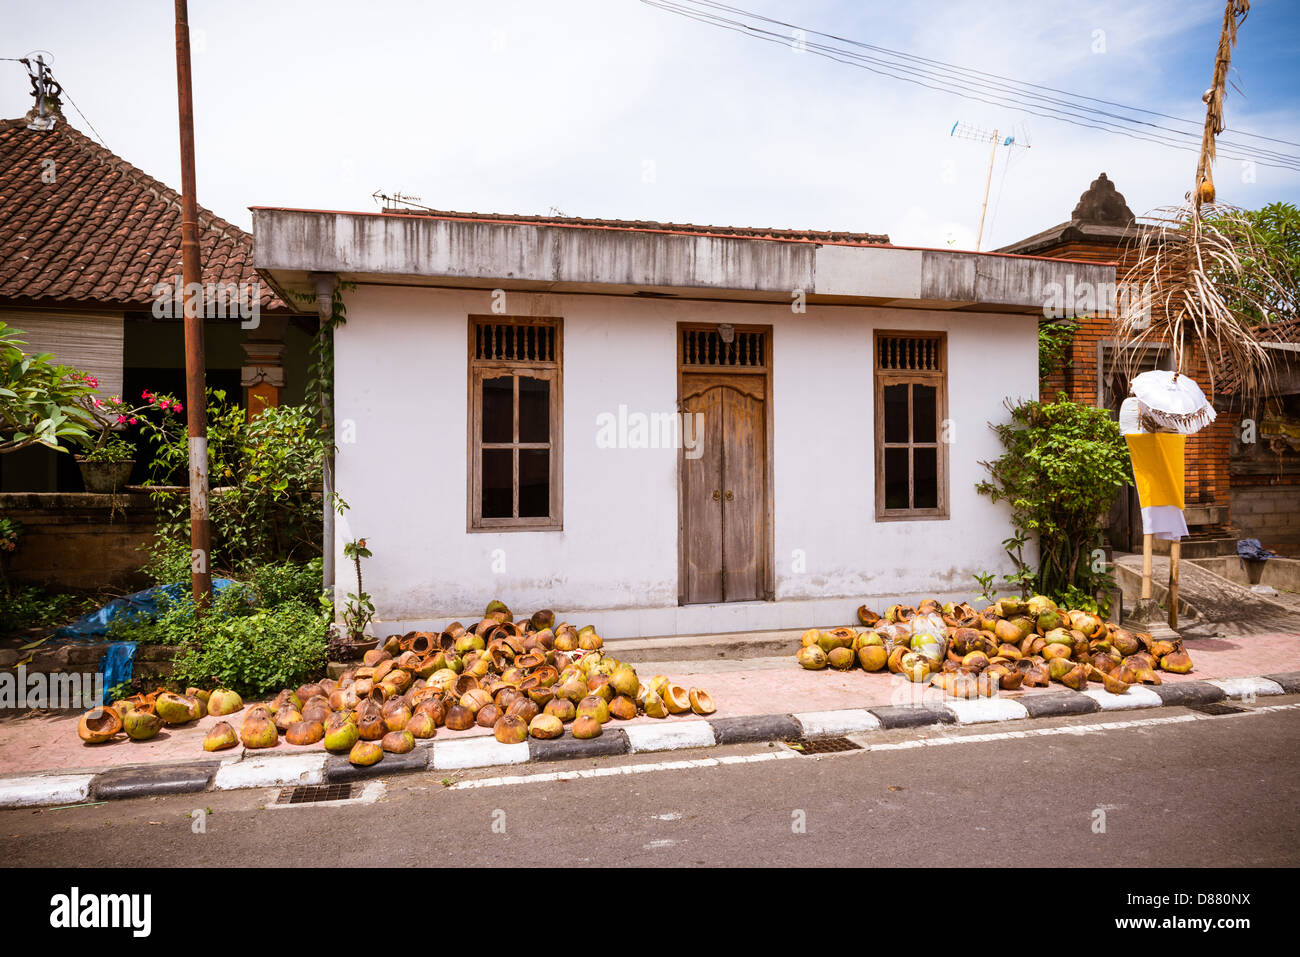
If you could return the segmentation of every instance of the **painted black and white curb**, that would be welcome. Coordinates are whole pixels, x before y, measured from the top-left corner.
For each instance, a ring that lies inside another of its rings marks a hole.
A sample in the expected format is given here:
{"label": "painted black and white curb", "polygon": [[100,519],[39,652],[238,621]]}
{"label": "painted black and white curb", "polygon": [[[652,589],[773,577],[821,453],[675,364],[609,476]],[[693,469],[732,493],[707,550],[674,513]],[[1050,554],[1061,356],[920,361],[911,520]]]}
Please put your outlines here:
{"label": "painted black and white curb", "polygon": [[93,801],[209,791],[342,783],[409,772],[447,771],[751,743],[761,743],[937,725],[967,725],[1023,719],[1176,706],[1197,706],[1223,700],[1300,693],[1300,671],[1278,674],[1133,687],[1122,696],[1091,688],[1079,693],[1067,689],[1013,698],[947,699],[937,704],[876,706],[862,709],[681,720],[609,727],[595,739],[530,740],[519,744],[502,744],[490,736],[424,742],[408,755],[385,755],[380,763],[366,768],[352,766],[345,757],[318,752],[285,754],[249,751],[224,759],[90,771],[0,777],[0,808],[73,805]]}

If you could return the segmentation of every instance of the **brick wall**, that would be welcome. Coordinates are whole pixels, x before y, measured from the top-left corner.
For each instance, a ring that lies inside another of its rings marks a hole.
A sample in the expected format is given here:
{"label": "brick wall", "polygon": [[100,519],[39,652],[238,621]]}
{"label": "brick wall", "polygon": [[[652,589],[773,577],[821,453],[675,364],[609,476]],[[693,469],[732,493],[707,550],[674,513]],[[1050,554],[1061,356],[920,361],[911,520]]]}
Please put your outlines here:
{"label": "brick wall", "polygon": [[[1233,416],[1224,413],[1211,427],[1189,438],[1186,453],[1185,490],[1187,506],[1217,506],[1223,510],[1224,523],[1198,528],[1196,533],[1218,535],[1226,529],[1227,513],[1231,505],[1231,479],[1229,473],[1229,439],[1235,423]],[[1075,336],[1063,365],[1040,383],[1040,396],[1045,401],[1055,400],[1058,391],[1064,391],[1072,400],[1091,405],[1098,404],[1098,360],[1100,343],[1117,339],[1113,318],[1102,316],[1079,317]],[[1076,241],[1037,251],[1033,255],[1055,258],[1117,262],[1117,280],[1121,282],[1138,259],[1135,245]],[[1192,356],[1188,365],[1189,374],[1204,388],[1208,388],[1208,373],[1200,356]]]}

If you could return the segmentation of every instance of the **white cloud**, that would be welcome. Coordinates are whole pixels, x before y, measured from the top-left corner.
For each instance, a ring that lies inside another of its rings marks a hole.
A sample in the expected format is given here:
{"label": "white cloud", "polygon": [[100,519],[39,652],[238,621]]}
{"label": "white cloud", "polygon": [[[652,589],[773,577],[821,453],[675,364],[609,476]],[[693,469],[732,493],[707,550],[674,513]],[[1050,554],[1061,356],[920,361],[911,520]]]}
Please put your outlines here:
{"label": "white cloud", "polygon": [[[204,205],[247,227],[249,204],[371,210],[374,190],[401,190],[439,208],[544,214],[552,205],[572,215],[888,232],[899,243],[973,248],[987,168],[987,148],[947,136],[954,120],[1029,134],[1033,146],[994,170],[984,248],[994,248],[1063,221],[1096,173],[1106,170],[1137,213],[1178,198],[1190,185],[1196,156],[939,93],[706,26],[630,1],[357,4],[322,0],[309,6],[244,2],[191,5],[191,23],[203,32],[203,52],[194,56],[199,198]],[[736,0],[769,14],[992,72],[1192,117],[1200,107],[1198,80],[1173,79],[1190,50],[1207,71],[1222,7],[1214,2],[1054,4],[1024,0],[986,4],[873,5]],[[92,6],[52,2],[8,13],[6,55],[42,46],[56,53],[55,72],[115,151],[171,185],[179,185],[171,8],[143,2]],[[1242,183],[1237,163],[1223,160],[1218,170],[1222,198],[1248,206],[1300,195],[1300,175],[1258,167],[1256,183]],[[1229,125],[1300,141],[1296,109],[1259,112],[1235,95],[1229,100]],[[0,63],[0,115],[20,116],[30,104],[20,66]],[[1269,80],[1248,72],[1252,33],[1270,29],[1263,3],[1243,28],[1239,56],[1245,80],[1259,88]],[[1105,30],[1105,53],[1093,53],[1095,30]]]}

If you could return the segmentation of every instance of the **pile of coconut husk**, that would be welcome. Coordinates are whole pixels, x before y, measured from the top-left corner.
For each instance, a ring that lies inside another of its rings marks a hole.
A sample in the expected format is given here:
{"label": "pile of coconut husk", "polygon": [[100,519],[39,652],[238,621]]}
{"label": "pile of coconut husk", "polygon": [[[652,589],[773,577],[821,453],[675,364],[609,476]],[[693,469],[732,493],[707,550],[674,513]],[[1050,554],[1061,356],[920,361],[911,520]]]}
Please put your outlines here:
{"label": "pile of coconut husk", "polygon": [[152,692],[138,694],[118,700],[108,707],[95,709],[82,715],[78,723],[78,734],[87,744],[100,744],[119,739],[120,734],[131,740],[142,741],[155,737],[164,726],[179,726],[193,722],[209,714],[231,713],[244,707],[238,696],[231,692],[219,692],[216,706],[220,707],[222,703],[221,695],[231,695],[238,704],[228,712],[208,711],[209,699],[213,693],[192,687],[183,694],[172,693],[161,687]]}
{"label": "pile of coconut husk", "polygon": [[1027,687],[1046,687],[1053,681],[1080,692],[1092,681],[1111,693],[1124,694],[1132,684],[1161,684],[1160,670],[1184,675],[1192,670],[1192,661],[1179,640],[1165,640],[1110,624],[1093,612],[1059,608],[1049,597],[1037,595],[1025,600],[1008,597],[978,612],[968,604],[942,604],[930,598],[913,607],[892,605],[880,616],[863,606],[857,613],[867,632],[848,627],[805,631],[796,658],[805,669],[887,671],[966,699]]}
{"label": "pile of coconut husk", "polygon": [[[282,735],[287,743],[299,746],[321,745],[330,752],[347,754],[354,765],[373,765],[387,753],[408,753],[420,738],[432,738],[440,727],[458,731],[477,726],[491,729],[503,744],[562,737],[568,725],[573,738],[596,738],[610,719],[629,720],[641,714],[658,719],[688,713],[707,715],[717,710],[706,690],[680,686],[661,674],[642,681],[635,668],[608,653],[594,627],[557,623],[548,609],[516,622],[504,603],[492,601],[481,620],[469,628],[456,621],[441,632],[413,632],[388,638],[381,647],[366,652],[361,666],[346,670],[337,681],[328,678],[282,691],[269,703],[249,707],[238,732],[224,720],[211,728],[204,741],[205,751],[220,751],[240,743],[251,749],[273,747]],[[222,688],[209,692],[191,688],[182,696],[163,691],[122,701],[83,716],[78,733],[89,743],[108,741],[124,730],[135,739],[151,737],[164,724],[185,724],[205,715],[231,715],[245,707],[237,694]],[[149,725],[151,733],[132,734],[134,725]]]}

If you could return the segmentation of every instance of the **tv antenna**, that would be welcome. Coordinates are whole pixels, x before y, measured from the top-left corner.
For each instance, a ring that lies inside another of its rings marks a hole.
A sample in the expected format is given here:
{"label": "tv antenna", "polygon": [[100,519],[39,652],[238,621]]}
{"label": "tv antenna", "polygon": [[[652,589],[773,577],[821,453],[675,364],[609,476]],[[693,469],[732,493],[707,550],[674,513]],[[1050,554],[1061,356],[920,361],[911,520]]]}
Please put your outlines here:
{"label": "tv antenna", "polygon": [[396,191],[390,195],[385,193],[380,189],[371,195],[376,202],[383,202],[384,209],[391,210],[397,209],[402,206],[429,210],[430,207],[420,205],[421,197]]}
{"label": "tv antenna", "polygon": [[970,140],[976,142],[991,144],[989,164],[982,204],[980,224],[977,239],[976,252],[980,251],[993,169],[998,146],[1008,149],[1020,148],[1027,149],[1030,145],[1018,143],[1013,135],[1003,137],[997,129],[991,131],[965,123],[959,120],[954,123],[950,131],[950,137]]}
{"label": "tv antenna", "polygon": [[32,54],[18,60],[27,68],[32,88],[31,96],[36,99],[36,114],[28,125],[28,129],[38,131],[47,131],[54,128],[57,121],[57,112],[60,106],[61,85],[55,80],[44,55],[49,51],[35,51],[36,55],[33,61]]}

